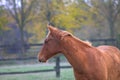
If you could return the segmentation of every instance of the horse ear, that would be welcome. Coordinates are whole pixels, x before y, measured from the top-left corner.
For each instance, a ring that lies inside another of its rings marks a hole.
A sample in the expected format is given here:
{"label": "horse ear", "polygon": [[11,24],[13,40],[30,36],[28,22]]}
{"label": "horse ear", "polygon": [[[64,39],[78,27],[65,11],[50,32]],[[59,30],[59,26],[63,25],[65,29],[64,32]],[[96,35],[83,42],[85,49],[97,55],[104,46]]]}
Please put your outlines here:
{"label": "horse ear", "polygon": [[52,31],[52,26],[51,25],[47,25],[48,30],[51,31]]}
{"label": "horse ear", "polygon": [[62,35],[61,40],[62,40],[67,36],[72,36],[72,34],[66,31],[64,31]]}
{"label": "horse ear", "polygon": [[57,29],[50,25],[47,25],[48,30],[51,32],[54,30],[55,30]]}

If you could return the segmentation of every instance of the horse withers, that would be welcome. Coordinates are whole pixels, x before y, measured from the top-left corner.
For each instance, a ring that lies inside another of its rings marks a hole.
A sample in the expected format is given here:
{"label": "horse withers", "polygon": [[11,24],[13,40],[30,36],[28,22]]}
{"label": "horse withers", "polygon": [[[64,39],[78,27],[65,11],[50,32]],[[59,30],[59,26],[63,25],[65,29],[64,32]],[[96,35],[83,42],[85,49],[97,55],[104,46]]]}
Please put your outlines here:
{"label": "horse withers", "polygon": [[38,60],[41,62],[45,62],[50,58],[59,53],[63,53],[64,55],[72,66],[74,71],[75,79],[78,80],[120,80],[120,51],[116,47],[110,46],[106,46],[104,45],[96,47],[93,46],[89,43],[85,41],[83,41],[77,38],[70,33],[66,31],[60,30],[49,25],[48,26],[49,32],[44,42],[42,49],[39,53],[38,56]]}

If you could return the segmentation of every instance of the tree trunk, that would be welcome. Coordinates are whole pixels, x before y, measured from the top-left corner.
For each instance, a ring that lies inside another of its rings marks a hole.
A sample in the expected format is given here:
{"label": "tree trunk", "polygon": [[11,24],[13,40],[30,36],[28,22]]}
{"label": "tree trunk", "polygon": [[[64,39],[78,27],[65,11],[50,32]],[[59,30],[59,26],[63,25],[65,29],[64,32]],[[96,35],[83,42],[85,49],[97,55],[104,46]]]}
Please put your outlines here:
{"label": "tree trunk", "polygon": [[21,50],[21,57],[23,55],[25,51],[24,46],[24,32],[23,27],[20,27],[20,38],[21,48],[20,46]]}
{"label": "tree trunk", "polygon": [[114,27],[114,21],[111,20],[113,19],[110,19],[108,20],[110,32],[110,38],[115,38]]}
{"label": "tree trunk", "polygon": [[25,16],[24,11],[24,5],[23,0],[21,0],[21,12],[20,10],[21,16],[21,23],[19,24],[22,24],[18,27],[20,27],[21,39],[21,54],[23,55],[25,51],[24,46],[24,28],[25,24],[24,26],[25,17],[23,16]]}

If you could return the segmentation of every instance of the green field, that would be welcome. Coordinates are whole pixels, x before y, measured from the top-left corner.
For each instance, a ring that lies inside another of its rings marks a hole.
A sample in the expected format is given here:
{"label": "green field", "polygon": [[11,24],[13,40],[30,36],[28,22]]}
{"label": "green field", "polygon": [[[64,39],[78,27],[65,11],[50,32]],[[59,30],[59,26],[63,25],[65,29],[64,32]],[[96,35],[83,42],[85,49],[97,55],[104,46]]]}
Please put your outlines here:
{"label": "green field", "polygon": [[[56,78],[56,76],[55,71],[51,72],[46,72],[34,73],[20,74],[6,75],[0,75],[0,80],[74,80],[74,78],[73,73],[71,68],[67,69],[61,69],[61,74],[60,78]],[[54,68],[54,64],[38,64],[40,65],[36,64],[32,64],[34,65],[24,65],[10,66],[1,66],[0,68],[0,72],[18,72],[21,71],[19,72],[29,71],[40,70],[49,69],[53,69]]]}

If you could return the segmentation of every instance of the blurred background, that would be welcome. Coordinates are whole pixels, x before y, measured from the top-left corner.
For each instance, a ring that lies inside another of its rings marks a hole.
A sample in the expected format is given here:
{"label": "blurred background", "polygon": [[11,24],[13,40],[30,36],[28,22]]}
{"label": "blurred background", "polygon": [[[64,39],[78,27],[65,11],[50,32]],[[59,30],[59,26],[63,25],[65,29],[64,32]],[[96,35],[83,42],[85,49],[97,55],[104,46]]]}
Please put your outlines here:
{"label": "blurred background", "polygon": [[94,46],[105,45],[113,45],[119,48],[120,48],[120,0],[0,0],[0,79],[3,80],[74,80],[72,69],[70,65],[62,54],[58,55],[51,59],[46,63],[39,63],[37,60],[37,55],[40,50],[46,35],[48,31],[46,25],[47,27],[48,21],[49,22],[56,27],[70,32],[79,38],[83,40],[91,41]]}

